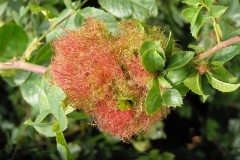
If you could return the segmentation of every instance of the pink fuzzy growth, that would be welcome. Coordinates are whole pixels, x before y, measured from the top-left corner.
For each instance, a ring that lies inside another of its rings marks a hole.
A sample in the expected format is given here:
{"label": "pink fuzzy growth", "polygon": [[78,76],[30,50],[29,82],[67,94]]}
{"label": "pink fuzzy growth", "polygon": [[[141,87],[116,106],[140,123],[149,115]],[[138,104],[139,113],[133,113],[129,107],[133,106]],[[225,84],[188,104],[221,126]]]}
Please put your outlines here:
{"label": "pink fuzzy growth", "polygon": [[158,113],[151,116],[147,115],[144,111],[139,112],[139,111],[135,109],[139,107],[130,108],[132,109],[130,110],[124,110],[124,111],[115,108],[116,104],[116,100],[111,98],[107,98],[107,101],[103,100],[96,103],[95,106],[96,110],[92,112],[95,122],[99,129],[106,132],[111,135],[121,138],[123,140],[128,140],[135,135],[141,132],[145,132],[149,131],[151,127],[155,124],[161,119],[165,118],[167,116],[168,112],[167,108],[163,107],[162,109],[162,113]]}
{"label": "pink fuzzy growth", "polygon": [[101,130],[105,131],[109,134],[120,138],[123,139],[128,139],[133,135],[133,131],[131,130],[129,130],[129,125],[133,120],[133,114],[131,110],[125,110],[123,111],[114,107],[115,106],[116,106],[114,99],[108,99],[108,101],[100,101],[95,105],[96,109],[93,115],[95,122],[100,129]]}
{"label": "pink fuzzy growth", "polygon": [[126,58],[126,61],[129,73],[133,81],[140,86],[146,86],[147,80],[151,77],[153,76],[151,75],[145,71],[142,65],[141,58],[139,55],[137,57],[133,56]]}
{"label": "pink fuzzy growth", "polygon": [[166,116],[169,114],[169,110],[168,108],[163,106],[160,110],[160,111],[156,113],[153,115],[147,115],[145,111],[143,111],[138,115],[135,116],[135,121],[134,119],[135,125],[132,126],[137,126],[136,130],[135,128],[135,133],[146,132],[148,132],[152,126],[154,126],[158,121],[163,119],[167,117]]}
{"label": "pink fuzzy growth", "polygon": [[95,92],[101,92],[102,95],[104,92],[111,84],[113,79],[122,77],[122,71],[118,63],[116,54],[112,53],[111,43],[101,25],[101,24],[95,22],[89,21],[82,29],[75,31],[67,31],[66,35],[54,41],[53,44],[56,55],[53,60],[51,64],[51,73],[53,78],[62,89],[67,93],[69,100],[73,103],[78,104],[83,106],[74,106],[77,107],[84,107],[89,104],[92,104],[97,95],[96,96]]}

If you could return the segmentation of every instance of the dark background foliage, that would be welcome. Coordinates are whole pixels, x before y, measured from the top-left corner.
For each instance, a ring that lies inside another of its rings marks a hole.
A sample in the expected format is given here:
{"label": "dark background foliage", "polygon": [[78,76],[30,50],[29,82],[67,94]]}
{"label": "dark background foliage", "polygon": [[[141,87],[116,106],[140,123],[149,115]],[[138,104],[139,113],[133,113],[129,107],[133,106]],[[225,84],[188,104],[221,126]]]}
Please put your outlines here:
{"label": "dark background foliage", "polygon": [[[93,159],[104,160],[110,159],[119,160],[135,159],[140,160],[154,159],[170,160],[175,158],[177,160],[216,160],[227,160],[240,159],[240,91],[239,89],[232,93],[222,93],[214,91],[207,87],[206,88],[211,97],[203,104],[199,96],[190,93],[185,97],[183,107],[172,110],[171,114],[163,121],[158,124],[158,128],[149,135],[140,135],[136,137],[131,142],[125,143],[98,131],[95,127],[91,126],[91,119],[70,119],[69,127],[64,133],[67,141],[73,154],[76,159],[95,160]],[[0,93],[0,159],[60,159],[54,138],[46,138],[35,131],[33,127],[29,126],[23,124],[25,120],[35,114],[27,103],[23,99],[19,88],[9,86],[6,79],[0,81],[1,92]],[[148,24],[161,26],[167,32],[172,31],[175,39],[181,48],[186,49],[190,43],[194,44],[198,43],[207,48],[210,42],[215,38],[210,35],[214,30],[210,26],[206,25],[199,36],[198,42],[191,36],[189,26],[181,16],[181,12],[186,6],[178,0],[164,1],[166,0],[157,0],[159,13],[157,17],[148,19]],[[49,26],[43,15],[39,13],[33,14],[28,10],[21,18],[14,15],[20,12],[22,6],[27,6],[29,1],[23,0],[9,0],[7,10],[0,16],[0,21],[13,22],[23,27],[30,37],[43,34]],[[220,24],[225,28],[225,22],[235,28],[239,27],[240,23],[240,18],[233,18],[234,15],[239,14],[240,4],[239,0],[220,0],[216,3],[230,7],[227,12],[222,18]],[[40,5],[50,10],[57,16],[65,8],[64,3],[58,0],[51,0],[51,2],[41,1],[35,1]],[[240,75],[239,68],[240,57],[238,56],[226,65],[236,77]],[[100,7],[97,1],[89,0],[84,6]],[[1,0],[0,6],[7,1]],[[38,62],[45,65],[49,62]],[[239,32],[236,28],[234,34]]]}

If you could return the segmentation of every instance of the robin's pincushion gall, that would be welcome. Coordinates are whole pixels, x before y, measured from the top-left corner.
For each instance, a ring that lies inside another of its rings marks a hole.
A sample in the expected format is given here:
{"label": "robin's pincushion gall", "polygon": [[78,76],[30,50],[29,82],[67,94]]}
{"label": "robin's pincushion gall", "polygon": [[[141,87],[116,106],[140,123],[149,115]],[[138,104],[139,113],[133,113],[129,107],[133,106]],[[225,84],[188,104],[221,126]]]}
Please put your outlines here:
{"label": "robin's pincushion gall", "polygon": [[[67,100],[73,107],[81,109],[92,116],[99,129],[124,140],[127,140],[138,133],[148,131],[157,121],[165,118],[169,113],[169,109],[163,106],[158,112],[152,115],[147,115],[144,109],[145,99],[153,76],[143,69],[141,58],[139,53],[139,49],[142,43],[148,40],[161,40],[162,47],[165,48],[166,39],[162,32],[158,29],[150,26],[146,32],[137,22],[131,20],[119,22],[119,32],[114,34],[109,33],[104,24],[97,20],[89,19],[82,27],[77,30],[71,31],[66,31],[66,34],[53,41],[52,44],[55,54],[50,66],[50,73],[53,79],[63,90],[67,96]],[[119,103],[125,103],[125,109],[121,108]]]}

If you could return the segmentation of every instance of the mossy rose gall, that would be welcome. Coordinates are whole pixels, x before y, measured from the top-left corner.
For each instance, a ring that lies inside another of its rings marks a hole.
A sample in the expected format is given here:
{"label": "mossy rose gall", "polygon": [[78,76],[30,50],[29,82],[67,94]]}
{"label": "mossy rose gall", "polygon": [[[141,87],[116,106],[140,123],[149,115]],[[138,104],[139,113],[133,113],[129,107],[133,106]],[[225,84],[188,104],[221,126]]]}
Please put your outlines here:
{"label": "mossy rose gall", "polygon": [[[139,52],[139,48],[144,41],[151,40],[161,40],[162,48],[165,48],[166,39],[162,32],[158,29],[150,26],[146,32],[137,22],[129,20],[119,22],[119,32],[114,34],[109,33],[104,23],[96,20],[89,19],[82,27],[74,31],[66,31],[66,34],[55,40],[52,44],[55,54],[50,66],[50,73],[53,79],[63,90],[67,96],[68,102],[74,107],[83,110],[92,116],[99,129],[119,138],[126,140],[139,133],[146,131],[159,120],[164,119],[169,113],[169,109],[163,106],[156,114],[150,116],[145,113],[144,106],[146,97],[153,75],[144,70],[141,60],[141,56]],[[123,109],[119,106],[119,101],[125,101],[128,106]],[[130,104],[130,101],[135,102]]]}

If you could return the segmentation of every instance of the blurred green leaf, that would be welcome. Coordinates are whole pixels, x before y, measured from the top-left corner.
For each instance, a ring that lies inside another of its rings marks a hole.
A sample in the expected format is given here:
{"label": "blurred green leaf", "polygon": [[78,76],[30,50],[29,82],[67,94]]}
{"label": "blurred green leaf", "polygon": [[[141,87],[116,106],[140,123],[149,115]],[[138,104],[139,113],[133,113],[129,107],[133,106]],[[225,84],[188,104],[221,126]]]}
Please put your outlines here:
{"label": "blurred green leaf", "polygon": [[175,89],[169,89],[167,90],[162,92],[163,105],[166,105],[168,107],[178,107],[182,105],[183,103],[183,98],[182,98],[180,93]]}
{"label": "blurred green leaf", "polygon": [[32,13],[40,12],[41,13],[45,16],[46,19],[51,19],[57,16],[55,15],[49,10],[45,8],[34,3],[29,3],[28,5]]}
{"label": "blurred green leaf", "polygon": [[148,92],[146,97],[145,106],[147,114],[151,115],[155,113],[160,107],[161,109],[162,103],[161,92],[159,87],[159,83],[157,78],[155,78],[154,77],[153,82],[151,89]]}
{"label": "blurred green leaf", "polygon": [[110,32],[116,32],[117,28],[117,21],[115,17],[108,13],[102,10],[92,7],[87,7],[79,11],[79,14],[85,18],[86,18],[90,17],[96,19],[94,18],[101,20],[105,23],[106,23],[107,27]]}
{"label": "blurred green leaf", "polygon": [[240,54],[240,50],[239,47],[235,46],[231,46],[224,48],[218,51],[212,56],[210,60],[211,64],[216,65],[221,65],[230,60],[237,55]]}
{"label": "blurred green leaf", "polygon": [[48,101],[47,96],[42,85],[42,76],[37,74],[35,74],[33,73],[27,80],[27,81],[20,86],[20,89],[23,97],[25,101],[31,105],[31,106],[40,111],[40,113],[44,111],[49,109],[49,105]]}
{"label": "blurred green leaf", "polygon": [[63,101],[66,97],[64,93],[60,87],[59,87],[55,84],[53,84],[50,82],[51,80],[49,76],[50,75],[44,75],[43,80],[43,85],[45,93],[46,93],[49,104],[50,111],[54,116],[60,122],[61,130],[63,131],[67,128],[68,122],[68,121],[62,106],[63,105]]}
{"label": "blurred green leaf", "polygon": [[32,59],[29,60],[31,61],[35,64],[43,65],[47,65],[49,64],[54,53],[51,47],[50,43],[47,43],[47,44],[39,48],[35,55],[32,56]]}
{"label": "blurred green leaf", "polygon": [[224,14],[226,12],[227,8],[227,7],[222,6],[218,6],[214,5],[210,7],[210,15],[214,18],[218,18],[223,15],[221,14]]}
{"label": "blurred green leaf", "polygon": [[144,135],[144,137],[151,140],[166,139],[167,137],[167,136],[164,131],[164,123],[161,121],[160,120],[157,124],[152,127],[151,128],[149,132]]}
{"label": "blurred green leaf", "polygon": [[155,149],[154,149],[150,151],[150,153],[144,156],[139,157],[137,160],[173,160],[175,159],[175,155],[173,155],[173,154],[169,152],[165,152],[161,154],[160,155],[159,150]]}
{"label": "blurred green leaf", "polygon": [[148,150],[149,149],[151,145],[149,141],[147,140],[143,140],[145,141],[133,141],[131,142],[135,149],[140,152],[144,152]]}
{"label": "blurred green leaf", "polygon": [[187,22],[192,24],[190,25],[192,26],[194,25],[196,21],[200,11],[201,11],[202,7],[193,7],[185,9],[182,11],[182,14]]}
{"label": "blurred green leaf", "polygon": [[[81,22],[76,23],[76,19],[79,19],[77,20],[81,21],[81,18],[75,16],[79,16],[78,12],[76,12],[76,13],[72,15],[68,18],[65,20],[51,32],[48,35],[47,33],[46,39],[47,43],[54,39],[55,39],[61,35],[65,32],[63,28],[70,30],[73,30],[78,28],[81,24]],[[58,23],[64,19],[66,17],[71,14],[72,14],[73,10],[69,9],[65,9],[57,16],[59,17],[54,18],[51,22],[52,26]]]}
{"label": "blurred green leaf", "polygon": [[4,24],[4,25],[0,27],[0,61],[4,61],[13,59],[14,56],[18,56],[17,57],[22,55],[26,48],[27,47],[28,39],[26,32],[19,26],[13,23],[7,23],[9,24]]}
{"label": "blurred green leaf", "polygon": [[212,85],[212,87],[222,92],[231,92],[239,88],[240,87],[240,83],[236,84],[232,84],[221,81],[215,78],[214,75],[208,72],[207,74],[206,72],[206,75],[210,84]]}
{"label": "blurred green leaf", "polygon": [[9,85],[13,87],[19,86],[20,85],[24,83],[28,78],[30,74],[31,73],[27,71],[17,70],[16,70],[13,75],[12,75],[8,77],[3,77],[3,80],[7,82],[8,84]]}
{"label": "blurred green leaf", "polygon": [[98,0],[99,4],[106,10],[115,16],[119,18],[133,18],[142,21],[151,16],[157,16],[158,12],[157,6],[155,0],[120,0],[116,1],[102,0]]}
{"label": "blurred green leaf", "polygon": [[238,35],[240,35],[240,28],[233,26],[225,21],[221,21],[220,23],[221,31],[222,29],[223,38],[224,40],[229,39]]}
{"label": "blurred green leaf", "polygon": [[208,8],[211,7],[214,1],[215,0],[202,0],[203,2]]}
{"label": "blurred green leaf", "polygon": [[53,132],[53,125],[57,122],[43,123],[38,123],[32,122],[30,119],[26,121],[25,120],[24,124],[32,126],[41,134],[46,136],[47,137],[53,137],[57,135],[55,134],[57,133]]}
{"label": "blurred green leaf", "polygon": [[218,135],[219,124],[217,123],[218,122],[212,119],[207,119],[206,129],[207,139],[210,141],[212,141],[216,139]]}
{"label": "blurred green leaf", "polygon": [[175,159],[175,155],[169,152],[164,152],[161,156],[162,160],[174,160]]}
{"label": "blurred green leaf", "polygon": [[197,38],[198,36],[198,34],[203,25],[207,19],[208,18],[204,16],[200,14],[199,14],[194,24],[191,24],[191,32],[193,36],[193,37]]}
{"label": "blurred green leaf", "polygon": [[6,10],[8,5],[8,1],[2,1],[4,2],[0,2],[0,16],[2,16],[2,15],[5,11]]}
{"label": "blurred green leaf", "polygon": [[61,157],[65,160],[73,160],[73,157],[70,151],[66,141],[64,137],[63,133],[61,129],[61,125],[60,122],[56,122],[58,123],[55,123],[53,127],[53,131],[56,133],[56,137],[57,147],[58,150],[61,155]]}
{"label": "blurred green leaf", "polygon": [[46,117],[47,116],[51,113],[50,110],[45,110],[39,114],[38,115],[35,120],[34,123],[41,123]]}
{"label": "blurred green leaf", "polygon": [[239,135],[240,131],[240,119],[238,118],[234,119],[230,119],[229,122],[228,129],[231,133],[235,135]]}
{"label": "blurred green leaf", "polygon": [[198,33],[205,22],[207,18],[208,17],[203,16],[200,12],[203,7],[204,6],[200,6],[198,7],[194,7],[188,8],[184,10],[183,10],[182,14],[186,20],[187,22],[191,24],[191,32],[193,37],[197,38],[198,34]]}
{"label": "blurred green leaf", "polygon": [[[67,105],[64,109],[66,115],[67,115],[75,111],[77,109],[67,104],[64,105]],[[64,104],[66,102],[63,102],[63,106]]]}
{"label": "blurred green leaf", "polygon": [[198,45],[189,44],[188,47],[189,48],[193,49],[196,53],[202,53],[206,51],[207,50],[203,47],[197,46]]}
{"label": "blurred green leaf", "polygon": [[171,71],[169,70],[172,70],[177,69],[184,66],[185,65],[193,58],[194,54],[194,52],[188,51],[180,51],[182,52],[178,52],[173,55],[169,61],[169,63],[167,65],[165,70]]}
{"label": "blurred green leaf", "polygon": [[72,0],[63,0],[64,3],[66,7],[70,9],[74,9],[74,8],[72,4]]}
{"label": "blurred green leaf", "polygon": [[0,70],[0,76],[5,77],[10,77],[15,75],[16,73],[16,71],[14,70]]}
{"label": "blurred green leaf", "polygon": [[187,5],[196,7],[201,4],[202,4],[202,0],[185,0],[181,2],[188,4]]}
{"label": "blurred green leaf", "polygon": [[180,108],[179,107],[177,111],[181,118],[182,117],[188,119],[190,119],[192,115],[192,109],[193,111],[192,107],[193,106],[191,106],[184,104],[184,106]]}
{"label": "blurred green leaf", "polygon": [[213,24],[215,33],[217,38],[217,42],[220,43],[222,39],[222,31],[220,25],[218,23],[214,22]]}

